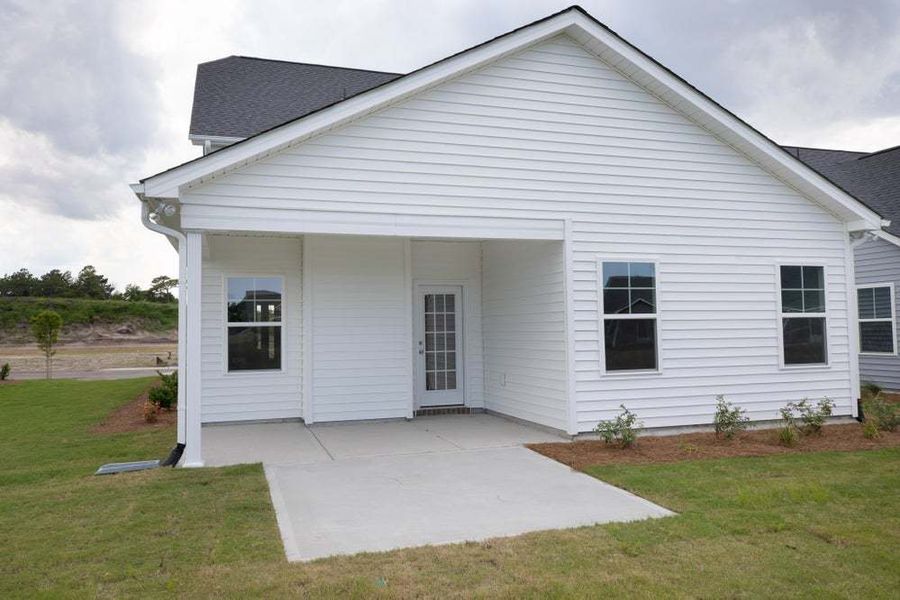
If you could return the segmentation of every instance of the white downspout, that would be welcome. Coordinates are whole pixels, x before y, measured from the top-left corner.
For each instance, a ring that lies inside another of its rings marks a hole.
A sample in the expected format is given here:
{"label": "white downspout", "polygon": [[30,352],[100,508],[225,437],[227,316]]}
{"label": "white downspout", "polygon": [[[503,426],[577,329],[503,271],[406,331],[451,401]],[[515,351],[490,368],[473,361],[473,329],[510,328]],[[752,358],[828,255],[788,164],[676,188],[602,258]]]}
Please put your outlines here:
{"label": "white downspout", "polygon": [[179,372],[177,392],[177,443],[186,444],[186,411],[189,410],[185,401],[185,393],[187,365],[185,361],[186,319],[186,289],[189,284],[186,279],[187,268],[187,245],[185,235],[181,232],[162,225],[151,220],[149,202],[142,193],[135,190],[142,204],[141,220],[145,227],[152,231],[165,235],[176,240],[179,259],[179,282],[177,334],[178,338],[177,355],[178,368]]}

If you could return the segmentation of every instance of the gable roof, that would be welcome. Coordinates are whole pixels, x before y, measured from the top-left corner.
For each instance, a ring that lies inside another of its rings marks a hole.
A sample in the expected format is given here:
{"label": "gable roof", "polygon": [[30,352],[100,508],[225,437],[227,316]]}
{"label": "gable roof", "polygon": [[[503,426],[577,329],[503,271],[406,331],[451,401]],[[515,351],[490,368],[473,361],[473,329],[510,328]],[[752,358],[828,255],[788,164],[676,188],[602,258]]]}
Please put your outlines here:
{"label": "gable roof", "polygon": [[890,148],[871,153],[784,146],[787,151],[870,206],[892,223],[884,230],[895,236],[900,236],[900,146]]}
{"label": "gable roof", "polygon": [[532,45],[563,33],[568,35],[590,52],[763,167],[846,222],[849,230],[880,229],[882,222],[880,215],[784,150],[779,146],[651,57],[629,43],[578,6],[573,6],[412,72],[259,133],[219,150],[144,179],[132,187],[135,193],[148,197],[178,198],[180,187],[204,183],[219,175],[303,142],[311,137],[340,126]]}
{"label": "gable roof", "polygon": [[229,57],[200,64],[197,68],[189,136],[208,138],[246,138],[397,78],[401,74],[238,56]]}

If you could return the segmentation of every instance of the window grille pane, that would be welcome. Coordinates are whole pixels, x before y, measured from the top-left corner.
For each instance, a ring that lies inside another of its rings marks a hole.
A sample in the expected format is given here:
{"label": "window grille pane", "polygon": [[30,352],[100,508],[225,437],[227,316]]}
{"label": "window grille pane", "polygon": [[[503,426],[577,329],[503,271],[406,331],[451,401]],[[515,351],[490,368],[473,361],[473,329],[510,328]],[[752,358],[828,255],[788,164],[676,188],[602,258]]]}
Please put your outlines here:
{"label": "window grille pane", "polygon": [[455,312],[455,299],[454,295],[450,294],[451,295],[446,295],[445,300],[445,311],[449,313]]}
{"label": "window grille pane", "polygon": [[629,295],[627,287],[624,289],[608,289],[604,290],[604,314],[627,314],[629,311]]}
{"label": "window grille pane", "polygon": [[451,332],[455,331],[455,314],[445,314],[445,327],[446,331]]}
{"label": "window grille pane", "polygon": [[893,335],[893,324],[889,321],[882,321],[880,322],[866,322],[860,323],[860,347],[862,352],[889,353],[894,353],[895,349]]}
{"label": "window grille pane", "polygon": [[228,301],[253,300],[253,292],[254,287],[253,278],[237,277],[229,277],[227,283],[228,293]]}
{"label": "window grille pane", "polygon": [[781,274],[781,285],[782,289],[800,289],[803,287],[802,278],[802,268],[799,266],[781,266],[780,270]]}
{"label": "window grille pane", "polygon": [[859,319],[875,319],[874,288],[864,288],[857,291],[858,299],[858,303]]}
{"label": "window grille pane", "polygon": [[628,263],[622,262],[603,262],[603,286],[609,288],[623,288],[628,287]]}
{"label": "window grille pane", "polygon": [[804,312],[820,313],[825,312],[825,296],[823,290],[806,290],[803,292],[804,300]]}
{"label": "window grille pane", "polygon": [[656,324],[655,319],[608,319],[604,321],[605,339],[605,359],[606,369],[610,371],[623,370],[651,370],[657,368],[656,354]]}
{"label": "window grille pane", "polygon": [[252,326],[241,327],[228,327],[228,371],[280,369],[281,365],[281,326]]}
{"label": "window grille pane", "polygon": [[426,390],[431,391],[435,390],[435,372],[427,372],[426,375]]}
{"label": "window grille pane", "polygon": [[425,294],[425,312],[434,312],[434,294]]}
{"label": "window grille pane", "polygon": [[448,371],[446,374],[446,389],[451,390],[456,390],[456,373],[452,371]]}
{"label": "window grille pane", "polygon": [[630,308],[630,313],[655,313],[655,294],[653,289],[631,289]]}
{"label": "window grille pane", "polygon": [[228,322],[236,322],[241,323],[254,321],[253,308],[253,301],[229,301],[227,308],[227,314]]}
{"label": "window grille pane", "polygon": [[803,281],[802,286],[806,289],[824,289],[824,268],[820,266],[804,266],[802,269],[802,275]]}
{"label": "window grille pane", "polygon": [[787,290],[782,292],[782,312],[789,313],[793,312],[802,313],[803,311],[803,292],[799,290]]}
{"label": "window grille pane", "polygon": [[825,318],[821,317],[815,318],[806,318],[792,317],[783,319],[784,361],[786,365],[811,364],[824,364],[826,360],[826,343]]}
{"label": "window grille pane", "polygon": [[435,301],[434,308],[435,312],[444,312],[444,295],[439,294],[435,296]]}
{"label": "window grille pane", "polygon": [[893,300],[891,297],[891,291],[890,287],[880,287],[878,288],[872,288],[875,318],[882,319],[890,319],[892,314],[891,307]]}

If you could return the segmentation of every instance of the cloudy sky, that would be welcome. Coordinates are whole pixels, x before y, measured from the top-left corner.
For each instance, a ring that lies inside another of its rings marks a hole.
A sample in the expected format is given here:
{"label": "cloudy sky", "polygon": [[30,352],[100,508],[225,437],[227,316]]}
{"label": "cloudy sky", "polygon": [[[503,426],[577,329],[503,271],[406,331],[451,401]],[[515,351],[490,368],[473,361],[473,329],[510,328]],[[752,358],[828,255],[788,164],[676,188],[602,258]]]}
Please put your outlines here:
{"label": "cloudy sky", "polygon": [[[177,274],[177,260],[171,245],[139,224],[139,205],[126,184],[200,154],[187,140],[195,64],[233,54],[400,72],[408,71],[566,7],[570,2],[545,0],[341,0],[319,1],[257,0],[242,2],[0,0],[0,31],[4,31],[0,67],[0,274],[25,266],[38,274],[53,268],[76,270],[92,263],[120,288],[132,281],[144,286],[157,274]],[[780,143],[871,151],[900,143],[900,3],[892,0],[641,0],[583,0],[586,10]]]}

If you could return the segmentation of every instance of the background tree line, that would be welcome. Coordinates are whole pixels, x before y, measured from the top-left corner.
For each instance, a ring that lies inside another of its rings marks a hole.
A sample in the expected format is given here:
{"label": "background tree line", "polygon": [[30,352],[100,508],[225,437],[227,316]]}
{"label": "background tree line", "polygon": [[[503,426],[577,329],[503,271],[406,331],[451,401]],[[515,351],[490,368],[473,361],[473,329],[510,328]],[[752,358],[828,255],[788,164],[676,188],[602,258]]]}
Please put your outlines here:
{"label": "background tree line", "polygon": [[97,272],[95,267],[87,265],[74,277],[70,271],[54,269],[38,277],[32,274],[29,270],[24,268],[0,278],[0,298],[27,297],[112,299],[131,301],[176,302],[171,290],[178,285],[178,280],[162,275],[153,279],[149,288],[143,289],[134,284],[128,284],[123,292],[118,292],[106,277]]}

